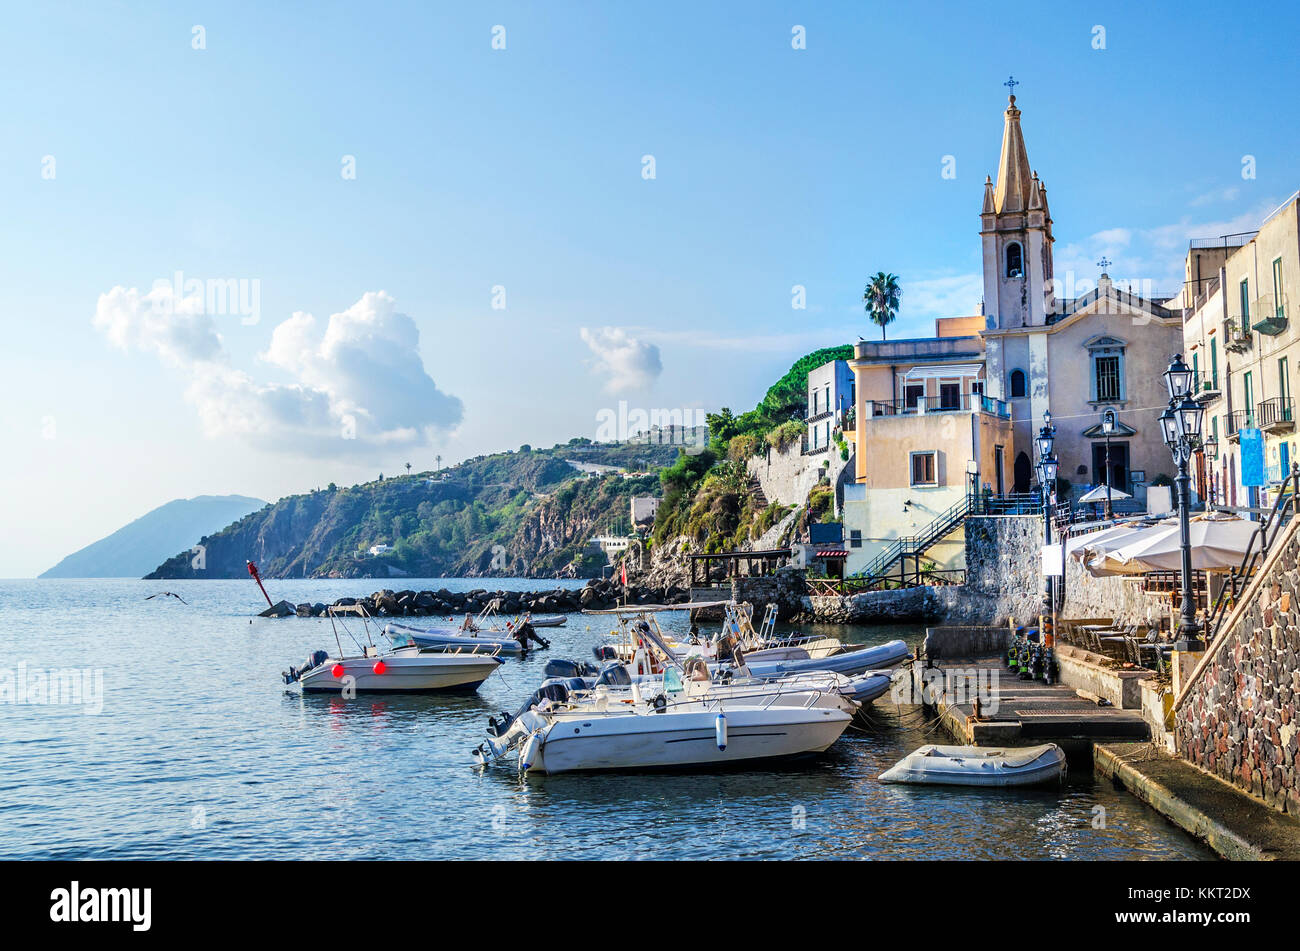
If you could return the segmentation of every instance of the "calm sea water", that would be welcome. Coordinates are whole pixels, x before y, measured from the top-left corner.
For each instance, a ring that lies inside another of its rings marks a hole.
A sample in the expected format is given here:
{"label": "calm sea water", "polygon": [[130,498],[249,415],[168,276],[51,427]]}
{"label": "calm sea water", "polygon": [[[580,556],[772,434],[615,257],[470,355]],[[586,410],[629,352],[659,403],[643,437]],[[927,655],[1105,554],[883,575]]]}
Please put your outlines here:
{"label": "calm sea water", "polygon": [[[490,714],[515,707],[537,685],[548,657],[587,658],[609,625],[604,619],[574,615],[566,628],[542,631],[554,646],[525,660],[510,660],[475,695],[338,699],[302,696],[280,683],[279,672],[318,648],[335,648],[328,620],[251,620],[261,598],[250,581],[0,581],[0,670],[82,668],[103,672],[103,704],[97,715],[69,706],[0,703],[0,857],[7,858],[701,858],[1207,858],[1209,852],[1134,799],[1076,769],[1063,789],[1009,791],[883,786],[874,777],[916,746],[941,739],[917,713],[877,703],[871,728],[847,734],[823,757],[776,769],[700,774],[604,775],[519,778],[507,767],[478,772],[469,760]],[[377,581],[271,581],[271,596],[299,602],[369,594]],[[899,635],[918,643],[920,627],[825,629],[854,641],[877,642]],[[483,582],[439,579],[406,582],[409,587],[467,590]],[[491,587],[530,589],[552,583],[492,580]],[[166,588],[190,602],[143,598]],[[1105,809],[1104,828],[1094,828],[1098,805]]]}

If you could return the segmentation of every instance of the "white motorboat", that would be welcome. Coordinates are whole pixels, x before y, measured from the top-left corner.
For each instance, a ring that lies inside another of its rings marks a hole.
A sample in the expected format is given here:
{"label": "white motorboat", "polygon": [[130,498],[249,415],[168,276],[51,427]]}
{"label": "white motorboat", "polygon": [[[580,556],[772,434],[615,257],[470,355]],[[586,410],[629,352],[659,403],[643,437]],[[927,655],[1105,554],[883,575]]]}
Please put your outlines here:
{"label": "white motorboat", "polygon": [[[724,705],[772,702],[780,705],[813,706],[839,709],[851,715],[856,714],[862,704],[855,696],[873,691],[876,684],[866,685],[838,675],[803,675],[774,680],[744,677],[711,678],[703,659],[689,658],[684,666],[671,666],[661,675],[649,675],[633,678],[621,662],[610,662],[595,676],[551,677],[543,685],[559,682],[565,685],[572,703],[595,703],[603,699],[608,704],[630,704],[642,700],[652,705],[680,705],[692,701],[725,701]],[[559,671],[573,663],[562,661],[547,665],[547,673]]]}
{"label": "white motorboat", "polygon": [[524,652],[520,641],[513,636],[503,636],[493,633],[481,633],[474,629],[466,634],[464,628],[441,628],[419,627],[394,622],[386,625],[384,629],[385,634],[409,639],[417,646],[423,649],[445,650],[450,649],[483,649],[505,655],[519,655]]}
{"label": "white motorboat", "polygon": [[[302,668],[291,667],[281,675],[286,685],[298,683],[304,692],[334,692],[405,693],[447,691],[473,691],[505,661],[492,650],[452,650],[431,652],[421,651],[418,646],[398,637],[392,637],[393,647],[381,650],[370,637],[368,620],[363,616],[366,644],[357,639],[331,610],[330,616],[339,652],[332,656],[325,650],[314,651]],[[357,653],[349,656],[341,647],[340,626],[357,647]]]}
{"label": "white motorboat", "polygon": [[1064,778],[1067,760],[1063,751],[1056,743],[1027,747],[989,747],[925,745],[905,757],[879,777],[881,783],[910,783],[1005,787],[1057,782]]}
{"label": "white motorboat", "polygon": [[844,732],[853,717],[837,708],[716,701],[690,701],[678,704],[649,704],[639,697],[626,705],[607,696],[590,703],[571,703],[564,685],[556,683],[543,688],[547,696],[514,719],[506,731],[474,751],[480,765],[498,759],[517,746],[520,773],[556,773],[576,771],[710,767],[775,759],[824,751]]}

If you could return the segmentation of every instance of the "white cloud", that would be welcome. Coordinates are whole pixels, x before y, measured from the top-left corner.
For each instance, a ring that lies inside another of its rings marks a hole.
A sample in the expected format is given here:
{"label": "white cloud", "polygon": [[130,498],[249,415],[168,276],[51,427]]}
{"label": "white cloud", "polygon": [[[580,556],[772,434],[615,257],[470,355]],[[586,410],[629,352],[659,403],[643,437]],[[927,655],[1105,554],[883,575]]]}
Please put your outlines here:
{"label": "white cloud", "polygon": [[1251,210],[1229,219],[1198,221],[1186,216],[1177,222],[1140,229],[1113,228],[1097,232],[1083,240],[1057,246],[1054,253],[1055,275],[1067,287],[1081,282],[1094,283],[1099,273],[1097,262],[1104,256],[1113,262],[1107,269],[1111,278],[1121,285],[1131,282],[1140,289],[1145,281],[1150,291],[1175,293],[1181,289],[1184,276],[1184,262],[1190,238],[1213,238],[1257,229],[1262,219],[1277,205],[1276,200],[1257,203]]}
{"label": "white cloud", "polygon": [[580,336],[595,356],[591,363],[594,371],[607,376],[606,390],[611,393],[647,388],[663,372],[660,351],[657,345],[630,335],[625,328],[607,327],[598,328],[580,328]]}
{"label": "white cloud", "polygon": [[396,311],[394,298],[383,292],[368,292],[347,310],[331,316],[322,329],[312,315],[298,312],[275,328],[262,359],[290,376],[290,382],[261,382],[234,366],[198,299],[173,300],[166,285],[146,294],[119,286],[100,296],[93,322],[115,346],[159,355],[168,365],[184,368],[191,380],[184,396],[194,406],[207,436],[236,436],[263,447],[318,456],[346,455],[378,446],[399,447],[426,445],[436,433],[460,423],[463,410],[461,400],[440,391],[425,371],[419,352],[419,331],[411,317]]}
{"label": "white cloud", "polygon": [[217,359],[223,350],[211,316],[205,313],[201,295],[177,298],[169,285],[159,285],[146,294],[135,288],[127,289],[119,286],[100,296],[92,323],[115,345],[124,350],[136,349],[156,354],[170,365],[178,366],[197,361]]}

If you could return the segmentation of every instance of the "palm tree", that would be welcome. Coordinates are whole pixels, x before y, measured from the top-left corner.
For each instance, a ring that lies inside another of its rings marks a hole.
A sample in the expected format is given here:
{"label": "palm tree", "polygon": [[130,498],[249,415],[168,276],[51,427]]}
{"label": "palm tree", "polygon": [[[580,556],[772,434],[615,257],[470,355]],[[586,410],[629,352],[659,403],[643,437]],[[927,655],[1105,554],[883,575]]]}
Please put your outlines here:
{"label": "palm tree", "polygon": [[902,291],[896,275],[878,271],[870,280],[864,291],[864,308],[870,320],[880,326],[882,331],[882,340],[886,339],[886,325],[894,320],[899,306]]}
{"label": "palm tree", "polygon": [[409,476],[410,471],[412,467],[412,464],[408,461],[405,465],[406,470]]}

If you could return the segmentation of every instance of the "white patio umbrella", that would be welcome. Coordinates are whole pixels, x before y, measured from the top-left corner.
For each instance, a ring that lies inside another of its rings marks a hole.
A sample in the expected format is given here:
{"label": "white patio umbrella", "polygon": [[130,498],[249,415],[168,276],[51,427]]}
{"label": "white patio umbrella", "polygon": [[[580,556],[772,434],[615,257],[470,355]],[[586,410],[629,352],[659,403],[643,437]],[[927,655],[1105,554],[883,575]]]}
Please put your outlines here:
{"label": "white patio umbrella", "polygon": [[1144,522],[1130,522],[1116,525],[1069,539],[1065,545],[1065,554],[1081,561],[1085,560],[1093,551],[1108,551],[1126,544],[1138,532],[1150,526]]}
{"label": "white patio umbrella", "polygon": [[[1107,489],[1106,485],[1100,485],[1088,491],[1077,500],[1075,504],[1089,504],[1104,503],[1107,499]],[[1131,495],[1117,488],[1110,487],[1109,492],[1112,501],[1131,498]]]}
{"label": "white patio umbrella", "polygon": [[[1122,546],[1108,551],[1099,551],[1088,563],[1088,570],[1095,575],[1144,573],[1152,571],[1175,571],[1181,568],[1181,536],[1178,524],[1161,523],[1137,533]],[[1189,527],[1192,569],[1207,571],[1227,571],[1239,566],[1260,524],[1234,517],[1204,515],[1191,518]]]}

